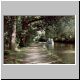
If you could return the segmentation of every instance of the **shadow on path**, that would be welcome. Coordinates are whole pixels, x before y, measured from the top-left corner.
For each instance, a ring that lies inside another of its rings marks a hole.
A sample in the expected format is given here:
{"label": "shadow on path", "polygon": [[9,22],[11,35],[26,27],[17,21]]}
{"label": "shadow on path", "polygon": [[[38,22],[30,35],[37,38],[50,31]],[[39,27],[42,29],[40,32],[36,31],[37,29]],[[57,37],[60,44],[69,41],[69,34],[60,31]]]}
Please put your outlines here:
{"label": "shadow on path", "polygon": [[26,58],[25,59],[25,63],[30,64],[38,64],[42,63],[40,64],[44,63],[48,64],[49,62],[47,58],[47,54],[43,54],[46,53],[46,49],[43,48],[41,43],[33,43],[30,45],[31,46],[27,48]]}

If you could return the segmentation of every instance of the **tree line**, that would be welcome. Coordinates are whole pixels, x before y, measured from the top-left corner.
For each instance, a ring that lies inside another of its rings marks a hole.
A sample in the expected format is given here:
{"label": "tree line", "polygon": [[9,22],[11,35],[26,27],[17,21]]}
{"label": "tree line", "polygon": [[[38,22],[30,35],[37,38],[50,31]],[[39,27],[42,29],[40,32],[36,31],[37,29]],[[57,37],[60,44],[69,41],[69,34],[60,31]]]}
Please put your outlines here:
{"label": "tree line", "polygon": [[44,30],[45,32],[45,36],[41,35],[43,36],[41,37],[46,39],[48,38],[52,38],[55,40],[53,41],[58,41],[59,43],[59,41],[63,42],[67,41],[68,42],[74,42],[75,40],[75,16],[4,16],[4,47],[5,51],[7,49],[15,51],[18,47],[25,47],[29,45],[33,40],[33,38],[37,35],[37,31],[40,30]]}

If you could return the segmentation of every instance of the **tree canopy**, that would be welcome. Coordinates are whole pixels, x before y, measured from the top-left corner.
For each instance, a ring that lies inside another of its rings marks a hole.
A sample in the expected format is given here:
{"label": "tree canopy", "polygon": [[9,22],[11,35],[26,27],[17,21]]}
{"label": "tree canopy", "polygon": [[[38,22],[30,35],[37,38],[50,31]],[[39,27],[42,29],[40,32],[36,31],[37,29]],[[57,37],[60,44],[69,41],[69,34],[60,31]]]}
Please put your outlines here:
{"label": "tree canopy", "polygon": [[25,46],[30,45],[28,44],[32,42],[34,37],[37,36],[37,31],[41,31],[44,30],[45,32],[45,39],[49,38],[53,38],[55,42],[56,41],[63,41],[74,42],[75,38],[75,16],[4,16],[4,38],[5,38],[4,40],[5,46],[8,46],[6,47],[11,48],[12,43],[19,44],[21,46]]}

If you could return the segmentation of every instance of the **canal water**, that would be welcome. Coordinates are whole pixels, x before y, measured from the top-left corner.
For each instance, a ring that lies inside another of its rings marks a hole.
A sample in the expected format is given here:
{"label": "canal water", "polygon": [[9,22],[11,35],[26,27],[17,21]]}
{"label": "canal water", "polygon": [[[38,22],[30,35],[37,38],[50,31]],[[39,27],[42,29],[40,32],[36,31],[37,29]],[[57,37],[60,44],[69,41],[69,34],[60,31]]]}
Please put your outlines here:
{"label": "canal water", "polygon": [[48,48],[48,51],[50,51],[52,55],[56,55],[61,59],[64,64],[75,64],[75,45],[73,44],[69,44],[65,43],[67,44],[63,43],[54,43],[54,46],[52,48]]}

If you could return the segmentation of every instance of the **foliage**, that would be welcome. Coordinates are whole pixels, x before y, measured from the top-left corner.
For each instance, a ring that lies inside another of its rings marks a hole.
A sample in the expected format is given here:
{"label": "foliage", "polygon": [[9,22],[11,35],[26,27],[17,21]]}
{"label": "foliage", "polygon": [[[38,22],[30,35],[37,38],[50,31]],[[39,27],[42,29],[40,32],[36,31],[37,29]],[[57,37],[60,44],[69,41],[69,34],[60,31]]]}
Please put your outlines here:
{"label": "foliage", "polygon": [[46,31],[45,32],[45,37],[44,35],[45,40],[47,38],[52,38],[56,41],[65,41],[63,40],[68,41],[74,41],[75,39],[75,17],[73,16],[4,16],[4,42],[6,46],[6,43],[8,47],[12,47],[10,45],[12,44],[10,43],[12,38],[10,37],[12,37],[13,27],[14,18],[16,17],[16,43],[19,44],[24,45],[21,47],[26,46],[32,42],[35,36],[36,38],[37,34],[37,31],[42,30]]}

